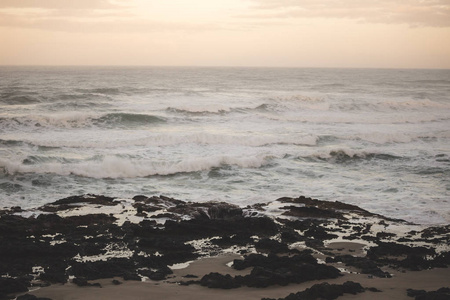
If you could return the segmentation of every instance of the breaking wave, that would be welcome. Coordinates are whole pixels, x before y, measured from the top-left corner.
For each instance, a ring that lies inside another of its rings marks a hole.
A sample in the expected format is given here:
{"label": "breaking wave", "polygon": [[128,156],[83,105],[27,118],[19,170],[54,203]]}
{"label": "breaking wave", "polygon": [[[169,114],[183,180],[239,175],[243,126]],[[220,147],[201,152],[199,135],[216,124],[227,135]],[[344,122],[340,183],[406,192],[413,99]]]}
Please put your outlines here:
{"label": "breaking wave", "polygon": [[99,94],[108,95],[116,95],[122,93],[122,91],[118,88],[93,88],[91,89],[79,89],[75,90],[78,92],[85,93]]}
{"label": "breaking wave", "polygon": [[3,103],[9,105],[26,105],[39,103],[41,102],[39,98],[35,96],[29,95],[11,95],[7,96],[3,95],[1,96],[0,97],[0,103]]}
{"label": "breaking wave", "polygon": [[101,116],[90,115],[83,112],[61,112],[57,114],[47,115],[31,115],[11,117],[6,117],[0,118],[0,126],[4,128],[16,129],[20,129],[20,127],[37,128],[41,127],[48,128],[79,128],[105,125],[109,126],[113,125],[118,126],[125,126],[147,125],[153,123],[160,123],[165,122],[164,118],[152,115],[128,113],[111,113]]}
{"label": "breaking wave", "polygon": [[12,175],[26,173],[42,174],[49,173],[56,174],[65,176],[70,175],[101,179],[114,178],[132,178],[153,176],[160,175],[172,175],[182,173],[189,173],[209,170],[226,166],[235,166],[243,168],[258,168],[262,166],[267,162],[265,156],[257,157],[238,157],[222,155],[222,156],[203,157],[185,158],[180,161],[160,161],[136,160],[114,156],[109,156],[93,161],[85,161],[76,163],[48,162],[37,164],[24,164],[21,162],[15,162],[0,160],[0,171],[8,175]]}
{"label": "breaking wave", "polygon": [[170,113],[174,113],[194,116],[221,114],[227,113],[232,111],[232,108],[221,105],[201,105],[203,106],[196,105],[198,106],[182,107],[169,107],[165,110]]}
{"label": "breaking wave", "polygon": [[10,145],[24,143],[34,146],[50,148],[60,148],[64,147],[71,148],[91,148],[110,149],[135,146],[157,147],[172,146],[185,144],[208,145],[233,145],[253,147],[258,147],[272,145],[287,145],[312,146],[316,145],[318,138],[313,135],[306,135],[266,136],[254,135],[250,136],[246,135],[227,135],[204,133],[197,133],[193,134],[159,134],[131,139],[113,140],[110,139],[93,141],[89,139],[85,141],[79,140],[64,140],[58,139],[46,140],[20,141],[8,140],[0,143],[7,143]]}
{"label": "breaking wave", "polygon": [[320,151],[305,158],[317,160],[321,160],[333,163],[344,163],[356,161],[367,160],[374,160],[372,159],[390,161],[405,158],[399,156],[383,153],[378,153],[362,151],[358,151],[350,149],[334,149],[326,151]]}
{"label": "breaking wave", "polygon": [[140,124],[144,125],[152,123],[161,123],[166,122],[164,118],[152,115],[143,114],[125,113],[111,113],[96,119],[94,119],[94,122],[99,123],[113,124],[134,125],[140,125]]}

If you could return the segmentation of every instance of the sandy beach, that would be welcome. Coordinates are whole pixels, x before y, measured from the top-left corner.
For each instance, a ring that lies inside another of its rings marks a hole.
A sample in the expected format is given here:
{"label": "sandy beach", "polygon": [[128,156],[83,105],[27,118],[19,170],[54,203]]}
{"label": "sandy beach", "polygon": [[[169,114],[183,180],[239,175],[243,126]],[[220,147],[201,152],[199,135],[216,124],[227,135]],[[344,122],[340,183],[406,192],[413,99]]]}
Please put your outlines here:
{"label": "sandy beach", "polygon": [[[273,298],[280,298],[306,289],[324,281],[314,281],[286,286],[276,286],[262,289],[245,287],[231,290],[211,289],[197,285],[183,286],[178,284],[179,281],[187,280],[183,277],[189,274],[201,277],[213,271],[235,275],[242,275],[242,272],[238,272],[225,265],[237,257],[236,255],[226,255],[218,257],[202,259],[191,264],[187,268],[176,270],[171,278],[162,282],[148,281],[144,282],[126,281],[119,285],[113,285],[111,279],[96,280],[103,288],[93,287],[79,287],[74,284],[54,285],[30,292],[30,294],[40,297],[46,297],[56,300],[69,300],[122,299],[165,299],[169,300],[182,299],[190,300],[199,299],[206,299],[229,300],[240,299],[259,300],[264,297]],[[358,282],[365,287],[376,288],[382,292],[373,292],[367,291],[358,295],[345,294],[338,299],[392,299],[407,300],[412,298],[407,296],[407,289],[413,288],[433,291],[449,284],[450,272],[449,268],[436,269],[412,272],[400,272],[392,270],[393,278],[382,278],[372,277],[362,274],[346,274],[339,278],[325,281],[331,284],[341,284],[348,280]]]}

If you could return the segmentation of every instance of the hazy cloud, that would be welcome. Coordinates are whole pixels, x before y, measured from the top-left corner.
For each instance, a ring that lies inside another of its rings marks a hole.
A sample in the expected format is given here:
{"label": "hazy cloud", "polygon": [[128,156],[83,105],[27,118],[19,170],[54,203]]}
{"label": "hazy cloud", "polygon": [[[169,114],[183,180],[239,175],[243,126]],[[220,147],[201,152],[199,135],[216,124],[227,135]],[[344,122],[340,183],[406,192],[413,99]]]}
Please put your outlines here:
{"label": "hazy cloud", "polygon": [[220,22],[198,20],[194,19],[183,22],[173,19],[161,19],[157,21],[140,13],[139,7],[134,7],[132,1],[122,0],[76,0],[72,1],[54,0],[0,0],[0,26],[30,28],[55,31],[82,32],[138,32],[176,30],[191,31],[198,31],[224,29],[231,30],[252,30],[267,26],[289,24],[292,20],[304,18],[329,18],[352,19],[360,22],[381,23],[389,24],[400,23],[416,26],[450,27],[450,0],[250,0],[253,4],[241,10],[239,17],[225,19]]}
{"label": "hazy cloud", "polygon": [[211,24],[172,22],[157,21],[137,18],[133,15],[100,13],[90,12],[81,16],[77,14],[61,16],[53,12],[32,17],[25,15],[22,16],[0,12],[0,26],[22,28],[29,28],[53,31],[71,32],[100,33],[143,33],[167,31],[175,31],[196,32],[221,29],[223,27]]}
{"label": "hazy cloud", "polygon": [[389,24],[398,23],[404,23],[413,26],[422,26],[445,27],[450,26],[450,0],[253,0],[254,4],[253,10],[244,16],[248,18],[260,18],[264,19],[273,18],[341,18],[354,19],[367,22],[376,23],[385,23]]}
{"label": "hazy cloud", "polygon": [[72,1],[56,0],[0,0],[0,8],[32,8],[55,9],[109,9],[121,7],[107,0],[76,0]]}
{"label": "hazy cloud", "polygon": [[73,1],[51,0],[0,0],[0,26],[9,27],[30,28],[54,31],[77,32],[126,32],[131,33],[135,32],[170,31],[199,31],[223,29],[226,25],[218,24],[209,24],[198,22],[179,22],[175,20],[154,20],[138,16],[133,9],[134,7],[124,0],[79,0]]}

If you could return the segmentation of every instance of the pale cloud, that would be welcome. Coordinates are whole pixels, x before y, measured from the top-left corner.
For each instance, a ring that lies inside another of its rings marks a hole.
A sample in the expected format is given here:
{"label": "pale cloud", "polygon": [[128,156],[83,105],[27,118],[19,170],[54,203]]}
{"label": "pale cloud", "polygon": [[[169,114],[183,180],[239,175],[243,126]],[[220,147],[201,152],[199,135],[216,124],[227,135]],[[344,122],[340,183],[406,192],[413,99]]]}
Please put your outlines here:
{"label": "pale cloud", "polygon": [[50,31],[96,33],[138,33],[160,31],[175,31],[196,32],[225,29],[235,29],[236,27],[234,23],[207,22],[200,20],[179,20],[175,18],[156,18],[148,13],[148,7],[143,8],[136,5],[136,2],[120,0],[111,1],[103,0],[82,0],[72,1],[50,0],[0,0],[0,27],[30,28]]}
{"label": "pale cloud", "polygon": [[207,30],[220,29],[220,27],[209,24],[200,24],[176,22],[171,22],[155,21],[143,19],[128,18],[121,15],[108,14],[104,15],[91,13],[82,17],[76,16],[71,17],[65,16],[58,16],[50,15],[31,18],[30,17],[7,14],[0,12],[0,26],[8,27],[29,28],[53,31],[72,32],[97,33],[140,33],[160,31],[184,31],[188,32],[193,31],[197,32]]}
{"label": "pale cloud", "polygon": [[0,8],[32,8],[55,9],[112,9],[120,7],[117,2],[113,2],[106,0],[78,0],[74,1],[52,0],[2,0],[0,3]]}
{"label": "pale cloud", "polygon": [[0,34],[2,41],[0,64],[77,65],[218,65],[340,67],[450,67],[450,0],[200,0],[4,0],[0,0]]}
{"label": "pale cloud", "polygon": [[254,4],[252,11],[241,16],[248,18],[274,19],[297,18],[337,18],[354,19],[362,22],[392,24],[408,24],[412,26],[450,27],[450,0],[253,0]]}
{"label": "pale cloud", "polygon": [[29,28],[53,31],[95,33],[118,32],[137,33],[159,31],[198,31],[216,29],[221,27],[215,25],[192,22],[189,23],[170,20],[155,20],[138,15],[134,9],[134,7],[119,1],[93,0],[61,1],[62,0],[3,0],[0,3],[0,26],[6,27]]}

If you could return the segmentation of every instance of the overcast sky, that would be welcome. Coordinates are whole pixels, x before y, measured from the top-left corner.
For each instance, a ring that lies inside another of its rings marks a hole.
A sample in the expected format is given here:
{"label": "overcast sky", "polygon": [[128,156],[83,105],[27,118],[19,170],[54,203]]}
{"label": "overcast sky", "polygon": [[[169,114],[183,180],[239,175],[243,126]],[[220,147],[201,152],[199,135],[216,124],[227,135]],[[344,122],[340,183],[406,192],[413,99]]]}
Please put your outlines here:
{"label": "overcast sky", "polygon": [[450,68],[450,0],[128,0],[0,0],[0,65],[152,65],[175,66],[268,66],[291,67],[364,67],[387,68]]}

